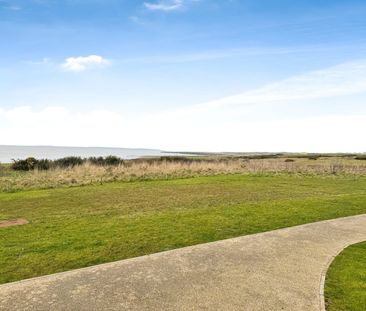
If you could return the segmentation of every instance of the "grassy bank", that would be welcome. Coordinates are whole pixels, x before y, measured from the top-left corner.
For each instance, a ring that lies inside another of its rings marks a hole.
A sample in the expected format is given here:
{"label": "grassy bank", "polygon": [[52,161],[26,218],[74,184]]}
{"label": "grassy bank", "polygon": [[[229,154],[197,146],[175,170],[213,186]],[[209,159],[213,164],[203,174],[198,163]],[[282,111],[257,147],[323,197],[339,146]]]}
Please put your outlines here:
{"label": "grassy bank", "polygon": [[9,192],[31,189],[41,189],[98,184],[116,181],[157,180],[203,176],[212,176],[226,174],[295,174],[318,175],[340,174],[345,175],[366,175],[366,161],[357,160],[352,157],[318,157],[310,156],[302,158],[296,157],[290,158],[286,157],[280,158],[251,159],[244,157],[220,157],[184,158],[180,160],[168,160],[148,159],[125,161],[123,165],[113,166],[102,166],[92,165],[88,163],[70,168],[54,168],[46,171],[38,170],[24,172],[11,170],[9,166],[0,166],[0,191]]}
{"label": "grassy bank", "polygon": [[347,247],[340,255],[339,254],[331,265],[327,274],[325,288],[325,294],[328,311],[364,311],[366,304],[366,242],[364,242]]}
{"label": "grassy bank", "polygon": [[168,180],[145,181],[125,183],[115,182],[99,185],[42,190],[22,191],[11,193],[0,193],[0,219],[26,218],[31,224],[17,227],[0,228],[0,283],[8,282],[51,273],[172,249],[180,247],[327,219],[358,214],[366,213],[366,176],[289,175],[228,175]]}

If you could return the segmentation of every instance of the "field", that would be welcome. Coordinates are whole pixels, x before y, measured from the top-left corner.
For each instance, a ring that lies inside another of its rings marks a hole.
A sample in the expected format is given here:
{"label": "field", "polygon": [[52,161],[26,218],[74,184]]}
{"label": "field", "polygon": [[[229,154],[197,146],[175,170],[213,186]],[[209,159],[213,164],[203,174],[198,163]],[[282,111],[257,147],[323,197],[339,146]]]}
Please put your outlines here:
{"label": "field", "polygon": [[[180,179],[167,175],[165,179],[102,183],[98,182],[83,186],[67,187],[63,184],[54,184],[54,189],[20,190],[0,193],[0,219],[26,218],[30,223],[25,225],[0,229],[0,284],[32,277],[176,248],[201,243],[339,217],[366,213],[366,177],[358,171],[336,174],[310,172],[306,173],[267,172],[263,170],[259,173],[252,172],[218,175],[219,171],[209,172],[212,176],[189,178],[189,174]],[[36,172],[23,174],[24,179],[36,176]],[[14,178],[9,175],[2,178]]]}
{"label": "field", "polygon": [[327,310],[332,311],[341,311],[345,310],[360,311],[365,310],[366,302],[366,242],[364,242],[347,247],[340,255],[339,254],[331,265],[327,274],[325,291],[325,295],[327,304]]}

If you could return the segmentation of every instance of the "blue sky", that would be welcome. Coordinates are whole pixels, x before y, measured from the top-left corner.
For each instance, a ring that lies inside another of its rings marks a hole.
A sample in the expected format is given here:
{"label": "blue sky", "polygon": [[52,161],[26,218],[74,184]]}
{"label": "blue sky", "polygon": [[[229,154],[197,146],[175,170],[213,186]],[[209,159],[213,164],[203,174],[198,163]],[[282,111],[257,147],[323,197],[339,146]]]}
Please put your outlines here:
{"label": "blue sky", "polygon": [[228,151],[366,151],[363,135],[366,129],[366,2],[351,0],[295,0],[134,0],[0,0],[0,144],[142,147],[176,150]]}

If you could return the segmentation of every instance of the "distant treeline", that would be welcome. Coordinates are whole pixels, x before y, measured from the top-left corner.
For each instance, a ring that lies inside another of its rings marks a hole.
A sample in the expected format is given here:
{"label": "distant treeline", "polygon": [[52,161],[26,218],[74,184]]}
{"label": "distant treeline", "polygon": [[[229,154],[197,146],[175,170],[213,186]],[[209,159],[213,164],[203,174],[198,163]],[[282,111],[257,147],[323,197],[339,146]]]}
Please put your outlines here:
{"label": "distant treeline", "polygon": [[242,155],[236,156],[237,158],[246,159],[268,159],[287,158],[300,159],[302,158],[312,160],[316,160],[320,158],[348,158],[348,159],[352,158],[356,160],[366,160],[366,154],[362,154],[334,153],[275,153],[273,154],[269,153],[267,153],[262,154],[258,154]]}
{"label": "distant treeline", "polygon": [[116,166],[124,164],[124,160],[116,156],[96,157],[83,158],[79,157],[70,156],[54,160],[44,159],[38,159],[31,157],[24,159],[13,160],[11,167],[14,170],[20,171],[43,170],[48,170],[52,168],[70,168],[88,163],[99,166]]}

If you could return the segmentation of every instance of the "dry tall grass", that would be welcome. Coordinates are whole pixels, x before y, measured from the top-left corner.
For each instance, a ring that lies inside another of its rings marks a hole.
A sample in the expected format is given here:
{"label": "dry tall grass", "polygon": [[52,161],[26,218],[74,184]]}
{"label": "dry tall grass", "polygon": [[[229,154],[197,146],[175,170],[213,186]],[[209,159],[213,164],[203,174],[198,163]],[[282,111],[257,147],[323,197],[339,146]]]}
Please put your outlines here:
{"label": "dry tall grass", "polygon": [[317,160],[301,159],[294,159],[293,162],[286,162],[284,158],[274,159],[259,159],[245,160],[236,158],[201,161],[193,161],[189,162],[179,161],[172,162],[168,161],[129,161],[126,165],[105,167],[87,164],[67,169],[62,169],[58,168],[47,171],[34,171],[25,173],[13,174],[0,174],[0,191],[13,191],[27,189],[52,188],[56,187],[94,184],[115,181],[127,181],[157,179],[166,179],[227,174],[278,174],[282,173],[301,174],[341,174],[366,175],[366,161],[359,161],[351,159],[337,158],[322,158]]}

